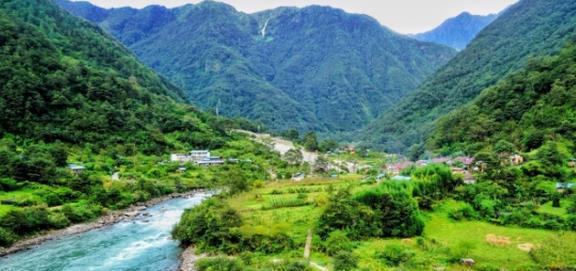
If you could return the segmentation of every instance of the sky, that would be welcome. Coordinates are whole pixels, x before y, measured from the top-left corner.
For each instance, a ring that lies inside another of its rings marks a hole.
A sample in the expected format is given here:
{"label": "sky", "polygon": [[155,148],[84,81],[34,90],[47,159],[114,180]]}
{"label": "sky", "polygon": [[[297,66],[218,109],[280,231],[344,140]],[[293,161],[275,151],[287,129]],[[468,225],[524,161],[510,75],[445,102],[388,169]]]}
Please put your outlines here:
{"label": "sky", "polygon": [[[301,7],[314,4],[330,6],[343,9],[348,12],[366,14],[375,18],[382,24],[400,33],[408,34],[428,31],[441,24],[444,20],[457,15],[464,11],[480,15],[485,15],[499,12],[518,0],[218,0],[232,5],[238,10],[250,13],[283,6],[294,6]],[[89,2],[102,7],[114,7],[129,6],[139,8],[153,4],[162,5],[168,7],[175,7],[190,3],[197,3],[201,0],[88,0]]]}

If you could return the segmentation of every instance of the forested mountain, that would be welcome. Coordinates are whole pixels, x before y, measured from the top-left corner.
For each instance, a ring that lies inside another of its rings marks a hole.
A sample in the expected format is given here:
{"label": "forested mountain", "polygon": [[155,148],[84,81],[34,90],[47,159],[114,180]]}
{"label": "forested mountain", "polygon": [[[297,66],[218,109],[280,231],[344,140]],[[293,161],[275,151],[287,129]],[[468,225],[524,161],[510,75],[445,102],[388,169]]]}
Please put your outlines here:
{"label": "forested mountain", "polygon": [[531,61],[526,68],[508,77],[485,91],[471,103],[441,118],[438,123],[438,128],[429,142],[429,147],[444,153],[451,153],[462,151],[473,154],[483,150],[491,151],[493,146],[497,146],[503,141],[511,143],[515,151],[529,152],[540,147],[547,141],[561,142],[566,141],[574,149],[573,143],[576,139],[576,46],[572,43],[558,55]]}
{"label": "forested mountain", "polygon": [[[47,0],[13,0],[0,3],[1,19],[0,64],[0,134],[9,133],[50,141],[59,140],[67,142],[130,141],[149,145],[162,144],[160,138],[152,139],[157,130],[172,131],[192,124],[173,118],[177,111],[176,101],[183,101],[180,91],[142,64],[118,43],[108,37],[98,28],[71,16]],[[132,137],[121,137],[130,133]]]}
{"label": "forested mountain", "polygon": [[[0,7],[0,247],[7,247],[17,240],[47,229],[56,229],[96,218],[109,209],[118,209],[170,193],[187,191],[200,187],[229,186],[231,181],[244,187],[256,179],[267,179],[267,170],[284,168],[279,157],[264,146],[252,142],[240,135],[227,133],[230,128],[245,128],[246,123],[217,117],[199,111],[185,102],[181,92],[139,61],[126,49],[96,26],[61,9],[50,0],[2,0]],[[184,174],[177,170],[181,164],[165,161],[171,151],[188,151],[194,148],[210,149],[219,154],[250,160],[250,164],[237,163],[208,168],[190,164],[185,165],[194,168],[194,174]]]}
{"label": "forested mountain", "polygon": [[393,107],[385,111],[379,119],[370,124],[363,134],[363,138],[372,145],[393,151],[405,151],[413,145],[415,150],[422,149],[424,140],[431,134],[435,121],[441,116],[467,103],[479,95],[482,90],[494,84],[512,72],[524,66],[530,58],[555,52],[576,34],[576,2],[568,0],[549,1],[531,0],[523,0],[508,9],[496,20],[480,33],[476,39],[464,50],[427,80],[415,91]]}
{"label": "forested mountain", "polygon": [[427,32],[414,35],[417,40],[432,42],[449,46],[458,50],[462,50],[475,38],[477,34],[496,19],[498,15],[492,14],[483,16],[481,15],[473,15],[467,12],[464,12],[453,18],[447,20],[437,27]]}
{"label": "forested mountain", "polygon": [[348,14],[341,10],[325,7],[313,6],[301,9],[283,8],[252,14],[244,14],[227,5],[211,1],[170,9],[154,5],[143,9],[101,9],[88,4],[58,0],[64,8],[97,24],[120,40],[143,61],[184,89],[189,100],[206,109],[218,109],[221,114],[242,116],[261,121],[275,129],[297,128],[301,130],[314,129],[320,131],[350,131],[361,127],[379,115],[381,111],[418,86],[421,81],[454,56],[455,51],[447,47],[419,41],[394,33],[367,16]]}

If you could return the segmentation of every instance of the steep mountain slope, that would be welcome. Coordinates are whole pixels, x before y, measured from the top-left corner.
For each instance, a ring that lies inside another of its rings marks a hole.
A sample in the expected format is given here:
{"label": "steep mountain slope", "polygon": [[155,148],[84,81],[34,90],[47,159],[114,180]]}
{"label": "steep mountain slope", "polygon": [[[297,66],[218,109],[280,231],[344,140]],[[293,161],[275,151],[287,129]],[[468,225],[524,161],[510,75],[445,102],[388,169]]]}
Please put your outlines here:
{"label": "steep mountain slope", "polygon": [[505,11],[500,17],[479,34],[477,38],[463,51],[427,80],[413,93],[409,95],[395,106],[384,112],[380,118],[369,125],[363,132],[363,138],[372,145],[392,151],[406,151],[411,145],[420,146],[433,129],[433,125],[437,118],[459,107],[473,99],[484,89],[494,84],[508,74],[522,67],[530,57],[556,52],[568,39],[576,34],[576,2],[567,0],[551,1],[523,0]]}
{"label": "steep mountain slope", "polygon": [[221,114],[244,116],[261,121],[275,129],[297,128],[301,130],[314,129],[320,131],[350,131],[361,127],[377,116],[381,111],[415,88],[423,79],[449,60],[455,53],[452,49],[430,43],[421,42],[393,33],[368,16],[348,14],[341,10],[315,6],[300,9],[284,8],[253,14],[244,14],[227,5],[211,1],[170,9],[154,6],[139,10],[126,8],[105,10],[60,0],[61,5],[73,13],[94,22],[119,39],[146,63],[184,89],[189,99],[207,109],[218,109]]}
{"label": "steep mountain slope", "polygon": [[498,15],[492,14],[484,16],[480,15],[473,15],[467,12],[464,12],[453,18],[447,20],[437,27],[427,32],[414,35],[414,38],[423,41],[433,42],[446,45],[459,50],[463,49],[475,38],[477,34],[496,19]]}
{"label": "steep mountain slope", "polygon": [[490,150],[502,140],[512,143],[515,149],[528,152],[538,148],[547,141],[563,141],[574,142],[576,138],[576,46],[572,44],[556,56],[544,58],[530,62],[526,68],[510,76],[493,87],[485,91],[471,103],[440,119],[438,123],[438,128],[429,142],[429,148],[448,153],[462,151],[473,154],[481,150]]}
{"label": "steep mountain slope", "polygon": [[[0,5],[0,192],[2,199],[0,206],[0,253],[7,253],[6,248],[18,240],[52,229],[60,229],[73,224],[96,219],[107,210],[125,208],[132,204],[171,193],[188,191],[199,187],[226,186],[233,182],[243,184],[229,188],[243,190],[255,179],[266,180],[271,169],[279,169],[288,174],[300,168],[289,169],[279,156],[263,145],[256,144],[241,135],[225,132],[232,128],[240,128],[235,121],[200,112],[185,102],[179,90],[168,83],[136,59],[130,52],[99,28],[62,10],[50,0],[2,0]],[[165,162],[168,153],[175,150],[184,151],[193,148],[208,148],[224,156],[251,160],[249,164],[233,163],[217,167],[200,167],[191,164],[185,175],[178,171],[179,163]]]}
{"label": "steep mountain slope", "polygon": [[176,102],[184,100],[179,89],[171,85],[137,60],[131,53],[96,27],[70,15],[47,0],[10,0],[0,2],[0,55],[0,134],[10,133],[27,138],[44,140],[50,142],[57,140],[70,143],[91,142],[104,146],[109,143],[133,142],[150,152],[165,147],[167,143],[160,133],[182,130],[195,130],[201,133],[212,134],[207,125],[198,119],[199,113]]}

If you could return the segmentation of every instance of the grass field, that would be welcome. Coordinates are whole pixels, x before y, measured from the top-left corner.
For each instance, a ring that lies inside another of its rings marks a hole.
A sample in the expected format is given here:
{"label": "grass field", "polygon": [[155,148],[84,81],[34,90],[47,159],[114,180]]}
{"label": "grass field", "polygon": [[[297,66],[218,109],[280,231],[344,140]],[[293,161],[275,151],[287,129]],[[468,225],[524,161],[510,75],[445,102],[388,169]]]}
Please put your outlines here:
{"label": "grass field", "polygon": [[[529,253],[530,249],[548,246],[550,241],[561,233],[552,231],[501,226],[479,221],[455,221],[448,218],[448,213],[453,209],[458,207],[461,203],[452,200],[448,200],[435,207],[433,211],[425,213],[426,225],[423,236],[409,239],[374,239],[355,242],[354,254],[359,258],[359,270],[538,270],[542,269]],[[244,225],[240,230],[249,233],[287,233],[297,244],[298,249],[275,255],[255,255],[254,267],[279,259],[302,259],[305,240],[308,231],[314,228],[328,200],[328,192],[349,185],[352,190],[367,189],[372,185],[360,185],[359,175],[337,179],[311,179],[300,182],[275,182],[228,200],[230,205],[240,213],[244,220]],[[390,267],[375,257],[376,253],[391,244],[401,245],[414,254],[412,260],[399,267]],[[332,266],[330,257],[315,249],[321,241],[316,235],[313,240],[312,261],[331,270]],[[472,268],[461,265],[459,261],[461,257],[472,258],[476,263]],[[559,209],[543,205],[540,212],[563,212]],[[576,232],[562,233],[572,238],[576,238]],[[304,204],[306,205],[291,206],[295,203]],[[576,257],[575,254],[566,257]]]}

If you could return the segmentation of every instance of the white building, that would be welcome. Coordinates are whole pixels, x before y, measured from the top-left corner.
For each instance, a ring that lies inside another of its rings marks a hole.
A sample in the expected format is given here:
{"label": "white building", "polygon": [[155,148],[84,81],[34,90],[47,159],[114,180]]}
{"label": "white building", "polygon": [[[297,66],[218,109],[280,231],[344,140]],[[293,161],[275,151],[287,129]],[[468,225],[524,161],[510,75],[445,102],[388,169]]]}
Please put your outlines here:
{"label": "white building", "polygon": [[171,161],[174,162],[186,163],[193,162],[199,165],[206,166],[217,165],[224,164],[224,160],[219,157],[212,157],[210,151],[206,150],[194,150],[187,154],[171,154]]}
{"label": "white building", "polygon": [[183,163],[190,162],[195,162],[202,161],[208,159],[210,159],[211,155],[210,156],[210,151],[206,150],[194,150],[187,154],[171,154],[170,160],[173,162],[179,162]]}

